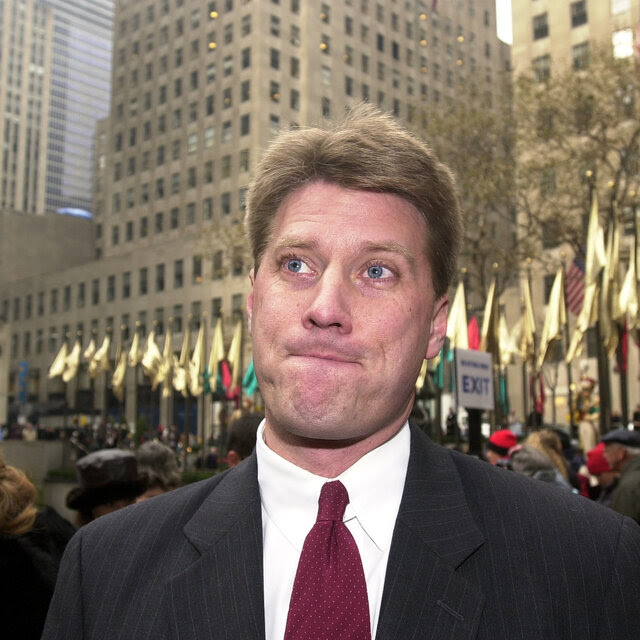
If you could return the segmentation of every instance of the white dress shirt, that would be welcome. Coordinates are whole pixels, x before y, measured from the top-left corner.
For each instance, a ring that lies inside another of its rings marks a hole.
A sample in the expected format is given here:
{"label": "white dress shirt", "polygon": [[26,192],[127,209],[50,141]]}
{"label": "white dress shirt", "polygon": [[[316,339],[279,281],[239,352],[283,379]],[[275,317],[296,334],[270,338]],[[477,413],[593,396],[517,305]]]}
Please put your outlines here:
{"label": "white dress shirt", "polygon": [[402,496],[410,452],[410,432],[407,422],[392,439],[365,455],[337,478],[330,479],[313,474],[294,465],[269,449],[264,441],[264,422],[259,426],[256,449],[262,510],[264,568],[264,592],[266,640],[282,640],[284,636],[290,600],[300,555],[306,537],[316,521],[320,491],[323,484],[334,479],[340,480],[347,489],[350,501],[347,506],[343,520],[355,539],[362,561],[367,587],[372,634],[374,639],[378,620],[392,535]]}

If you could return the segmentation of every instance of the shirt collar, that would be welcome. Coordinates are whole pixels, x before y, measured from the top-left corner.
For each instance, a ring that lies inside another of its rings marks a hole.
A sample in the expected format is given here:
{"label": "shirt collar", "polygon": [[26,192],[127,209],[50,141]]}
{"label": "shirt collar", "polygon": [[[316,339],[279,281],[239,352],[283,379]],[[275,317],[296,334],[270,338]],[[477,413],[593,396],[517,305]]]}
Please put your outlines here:
{"label": "shirt collar", "polygon": [[[402,496],[410,452],[410,430],[406,422],[396,435],[388,441],[367,454],[336,478],[342,482],[348,491],[350,502],[346,508],[344,522],[355,518],[374,544],[382,551],[387,550],[390,545],[394,527]],[[258,461],[258,478],[263,509],[266,515],[282,534],[299,552],[302,548],[305,538],[316,520],[319,496],[322,485],[330,479],[319,476],[298,467],[269,449],[264,439],[264,420],[258,430],[256,453]]]}

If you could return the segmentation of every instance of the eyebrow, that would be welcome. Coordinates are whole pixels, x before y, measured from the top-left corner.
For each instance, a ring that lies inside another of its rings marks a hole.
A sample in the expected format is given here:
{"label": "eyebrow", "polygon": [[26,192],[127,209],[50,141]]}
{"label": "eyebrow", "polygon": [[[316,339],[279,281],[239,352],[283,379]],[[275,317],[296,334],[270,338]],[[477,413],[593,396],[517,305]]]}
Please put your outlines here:
{"label": "eyebrow", "polygon": [[[416,258],[411,251],[401,244],[394,241],[372,242],[367,241],[356,245],[354,244],[354,250],[363,253],[390,253],[399,255],[408,261],[411,266],[415,266],[416,262]],[[288,249],[304,249],[317,250],[320,246],[318,240],[314,238],[309,239],[298,236],[284,236],[275,243],[274,250],[277,252]]]}

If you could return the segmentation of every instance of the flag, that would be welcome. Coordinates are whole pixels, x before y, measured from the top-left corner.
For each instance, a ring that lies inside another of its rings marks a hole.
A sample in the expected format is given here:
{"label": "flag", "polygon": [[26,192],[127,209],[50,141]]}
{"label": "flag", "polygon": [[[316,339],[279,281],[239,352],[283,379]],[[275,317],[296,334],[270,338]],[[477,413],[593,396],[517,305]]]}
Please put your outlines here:
{"label": "flag", "polygon": [[183,397],[187,397],[189,389],[188,374],[190,350],[190,327],[188,323],[185,330],[179,361],[174,358],[173,377],[173,386],[175,390],[181,393]]}
{"label": "flag", "polygon": [[[258,389],[258,383],[254,368],[253,358],[251,358],[248,368],[243,378],[242,382],[242,386],[245,393],[248,396],[255,394]],[[423,361],[423,366],[426,367],[426,361]]]}
{"label": "flag", "polygon": [[196,344],[189,365],[189,387],[191,395],[196,396],[200,395],[204,390],[202,378],[204,363],[204,339],[205,322],[201,320],[198,336],[196,340]]}
{"label": "flag", "polygon": [[101,371],[110,371],[109,352],[111,338],[110,333],[107,333],[104,338],[101,346],[95,353],[92,359],[89,363],[88,374],[94,380]]}
{"label": "flag", "polygon": [[500,358],[499,363],[501,367],[505,367],[512,362],[514,353],[518,353],[516,337],[519,338],[522,332],[521,323],[514,328],[513,335],[509,332],[506,320],[505,314],[501,310],[499,313],[499,325],[498,329],[499,335]]}
{"label": "flag", "polygon": [[162,357],[152,384],[152,390],[156,388],[159,384],[163,384],[162,393],[162,397],[166,398],[171,396],[172,381],[173,351],[171,323],[169,323],[165,336]]}
{"label": "flag", "polygon": [[[415,384],[416,392],[420,392],[423,387],[425,383],[426,378],[428,369],[428,361],[425,359],[422,364],[421,369]],[[252,360],[250,366],[253,366],[253,360]]]}
{"label": "flag", "polygon": [[481,336],[481,343],[480,350],[491,353],[494,357],[494,364],[498,364],[500,360],[499,337],[498,297],[496,290],[496,279],[494,278],[490,286],[485,306],[484,313]]}
{"label": "flag", "polygon": [[522,328],[519,347],[523,360],[527,362],[533,363],[535,355],[535,337],[536,329],[530,288],[528,278],[522,278],[521,284],[524,303],[522,322]]}
{"label": "flag", "polygon": [[156,333],[154,328],[148,335],[143,355],[140,361],[145,375],[153,381],[159,369],[162,359],[160,352],[155,339]]}
{"label": "flag", "polygon": [[459,281],[452,305],[450,306],[446,335],[450,342],[450,349],[456,348],[467,349],[469,348],[467,328],[465,292],[463,282]]}
{"label": "flag", "polygon": [[584,260],[577,256],[575,256],[569,268],[566,273],[565,279],[566,301],[568,309],[575,315],[579,313],[582,307],[583,303],[585,287],[585,267]]}
{"label": "flag", "polygon": [[612,223],[607,232],[606,261],[602,273],[602,280],[600,292],[600,304],[598,316],[603,346],[610,357],[614,354],[618,344],[618,326],[616,322],[623,315],[620,310],[619,301],[620,284],[619,279],[619,245],[620,239],[619,226],[616,222],[616,217],[614,214]]}
{"label": "flag", "polygon": [[216,326],[214,332],[214,336],[208,361],[207,370],[209,378],[209,391],[215,393],[217,389],[219,366],[225,356],[224,349],[224,343],[222,327],[222,317],[217,317]]}
{"label": "flag", "polygon": [[116,365],[111,381],[113,393],[120,402],[123,402],[124,396],[124,385],[127,363],[127,353],[123,347],[122,341],[119,343],[115,359]]}
{"label": "flag", "polygon": [[92,334],[92,336],[89,343],[83,354],[84,359],[88,362],[90,362],[95,354],[96,348],[95,338]]}
{"label": "flag", "polygon": [[140,335],[138,330],[136,329],[133,337],[128,356],[128,365],[134,369],[139,363],[141,359],[140,348]]}
{"label": "flag", "polygon": [[232,340],[227,357],[232,373],[231,386],[228,390],[227,397],[234,397],[238,395],[241,378],[241,359],[242,337],[242,330],[243,322],[241,319],[237,321]]}
{"label": "flag", "polygon": [[570,343],[566,357],[566,362],[571,362],[575,356],[581,352],[583,339],[588,328],[596,321],[598,312],[598,302],[602,270],[606,262],[606,256],[603,231],[599,221],[597,198],[594,196],[591,209],[588,228],[586,257],[585,264],[585,285],[583,302]]}
{"label": "flag", "polygon": [[636,273],[636,262],[633,253],[630,258],[628,269],[626,274],[620,291],[619,302],[620,307],[627,315],[629,319],[629,324],[631,328],[638,328],[639,301],[638,296],[638,281]]}
{"label": "flag", "polygon": [[62,374],[62,378],[65,383],[70,381],[76,376],[80,362],[81,350],[80,338],[77,338],[71,351],[65,359],[65,368]]}
{"label": "flag", "polygon": [[473,315],[469,322],[467,330],[468,338],[469,348],[473,350],[479,350],[480,346],[480,336],[477,318]]}
{"label": "flag", "polygon": [[50,379],[62,375],[65,369],[65,362],[66,362],[68,347],[65,339],[62,345],[52,364],[50,366],[48,373],[48,378]]}
{"label": "flag", "polygon": [[545,316],[540,342],[537,364],[538,370],[542,367],[550,344],[554,341],[562,338],[562,332],[567,322],[565,306],[563,283],[563,270],[561,267],[557,272],[553,283]]}

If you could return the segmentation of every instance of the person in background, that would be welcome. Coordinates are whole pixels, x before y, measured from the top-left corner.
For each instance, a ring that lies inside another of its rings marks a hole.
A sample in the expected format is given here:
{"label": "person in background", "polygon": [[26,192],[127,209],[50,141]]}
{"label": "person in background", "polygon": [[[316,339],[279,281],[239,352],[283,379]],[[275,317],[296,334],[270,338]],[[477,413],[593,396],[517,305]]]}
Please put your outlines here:
{"label": "person in background", "polygon": [[493,465],[506,466],[510,457],[509,453],[511,449],[517,445],[517,437],[510,429],[502,429],[496,431],[490,435],[487,444],[487,451],[486,456],[488,461]]}
{"label": "person in background", "polygon": [[181,484],[181,476],[175,453],[169,446],[157,441],[150,441],[142,444],[136,451],[137,467],[138,475],[146,482],[146,490],[135,500],[139,502],[163,493],[176,489]]}
{"label": "person in background", "polygon": [[587,452],[586,466],[589,474],[597,480],[597,484],[591,488],[590,497],[604,506],[612,507],[613,500],[619,477],[619,473],[612,469],[605,455],[605,443],[601,442],[594,448]]}
{"label": "person in background", "polygon": [[241,461],[249,457],[255,448],[257,429],[264,418],[264,414],[254,413],[249,413],[233,419],[230,425],[227,444],[227,462],[229,467],[237,466]]}
{"label": "person in background", "polygon": [[104,449],[89,454],[79,459],[76,464],[79,486],[70,490],[66,498],[67,507],[78,512],[76,523],[80,528],[97,518],[134,503],[137,497],[144,493],[146,486],[146,480],[138,475],[136,456],[133,452],[117,449]]}
{"label": "person in background", "polygon": [[40,640],[47,612],[54,589],[60,561],[67,543],[75,531],[75,527],[50,507],[38,509],[35,503],[37,492],[35,487],[21,470],[6,464],[0,453],[0,636],[12,640]]}
{"label": "person in background", "polygon": [[635,520],[640,524],[640,433],[622,428],[608,432],[601,438],[605,446],[604,454],[611,468],[615,471],[620,473],[619,479],[611,505],[612,509]]}

